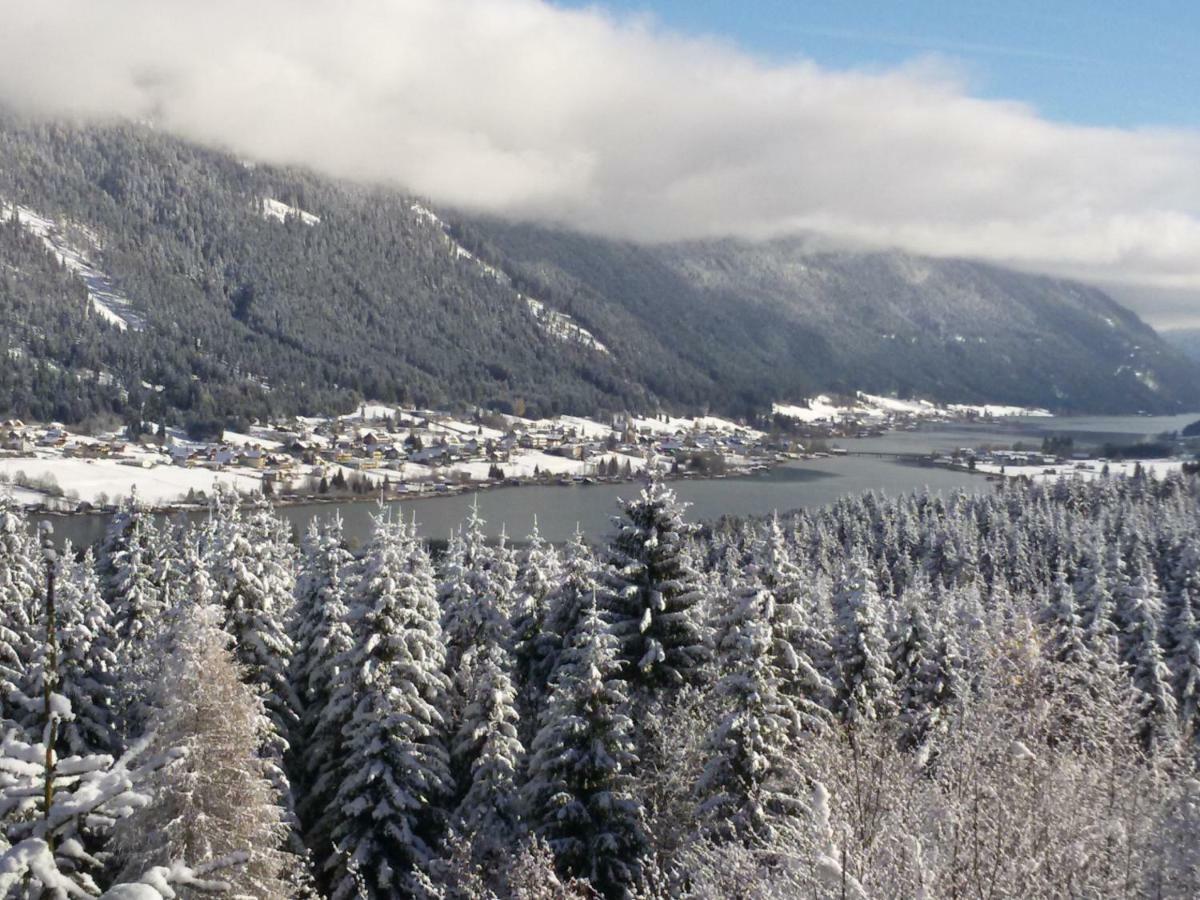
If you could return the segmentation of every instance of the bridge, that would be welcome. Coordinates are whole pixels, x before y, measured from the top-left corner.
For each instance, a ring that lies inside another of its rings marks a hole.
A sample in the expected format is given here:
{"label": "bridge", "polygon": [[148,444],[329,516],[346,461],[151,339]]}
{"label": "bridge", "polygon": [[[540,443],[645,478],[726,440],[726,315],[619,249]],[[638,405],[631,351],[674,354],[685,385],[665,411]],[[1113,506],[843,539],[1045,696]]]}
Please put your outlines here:
{"label": "bridge", "polygon": [[847,450],[843,452],[831,454],[831,458],[848,457],[884,458],[910,462],[931,462],[936,455],[926,452],[904,451]]}

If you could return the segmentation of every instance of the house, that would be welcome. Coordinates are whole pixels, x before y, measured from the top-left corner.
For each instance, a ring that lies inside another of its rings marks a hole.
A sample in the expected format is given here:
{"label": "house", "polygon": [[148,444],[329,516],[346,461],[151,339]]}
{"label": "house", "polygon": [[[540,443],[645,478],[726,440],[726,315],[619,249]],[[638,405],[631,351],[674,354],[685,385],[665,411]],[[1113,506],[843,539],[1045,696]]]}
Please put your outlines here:
{"label": "house", "polygon": [[15,429],[7,429],[0,438],[0,449],[24,454],[28,454],[33,452],[35,448],[34,442],[22,431]]}
{"label": "house", "polygon": [[58,425],[52,425],[41,435],[38,441],[39,445],[45,447],[61,447],[66,444],[69,436],[63,427]]}
{"label": "house", "polygon": [[424,448],[410,454],[410,460],[415,463],[439,463],[452,461],[452,455],[449,446],[445,444],[441,444]]}
{"label": "house", "polygon": [[173,444],[168,448],[168,453],[175,465],[186,466],[192,462],[193,452],[188,446],[177,444]]}

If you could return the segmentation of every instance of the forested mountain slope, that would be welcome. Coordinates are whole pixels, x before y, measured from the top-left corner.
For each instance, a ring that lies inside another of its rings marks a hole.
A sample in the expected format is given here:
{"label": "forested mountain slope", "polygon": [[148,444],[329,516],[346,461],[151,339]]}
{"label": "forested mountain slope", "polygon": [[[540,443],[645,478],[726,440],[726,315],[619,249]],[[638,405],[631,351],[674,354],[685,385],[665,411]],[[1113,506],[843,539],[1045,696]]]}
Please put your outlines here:
{"label": "forested mountain slope", "polygon": [[726,384],[773,384],[778,394],[793,395],[808,383],[828,389],[928,396],[951,402],[1000,402],[1068,410],[1117,411],[1158,410],[1197,406],[1197,367],[1134,315],[1100,290],[1075,282],[1026,274],[976,262],[920,258],[899,252],[858,252],[811,249],[810,242],[794,239],[753,244],[730,240],[647,246],[613,242],[488,219],[473,226],[481,252],[503,258],[520,279],[602,333],[610,320],[625,315],[645,324],[667,323],[680,334],[676,352],[698,366],[720,359],[721,369],[709,369]]}
{"label": "forested mountain slope", "polygon": [[0,344],[8,362],[0,371],[0,413],[75,422],[97,412],[185,421],[348,409],[361,398],[441,406],[476,405],[541,414],[663,407],[747,414],[824,390],[900,391],[946,400],[1038,404],[1060,409],[1169,410],[1200,405],[1200,372],[1129,313],[1095,290],[968,263],[919,260],[896,254],[811,253],[798,242],[751,246],[730,242],[649,247],[610,242],[567,232],[437,214],[399,191],[349,185],[299,170],[262,166],[173,138],[144,125],[81,126],[37,123],[0,113]]}

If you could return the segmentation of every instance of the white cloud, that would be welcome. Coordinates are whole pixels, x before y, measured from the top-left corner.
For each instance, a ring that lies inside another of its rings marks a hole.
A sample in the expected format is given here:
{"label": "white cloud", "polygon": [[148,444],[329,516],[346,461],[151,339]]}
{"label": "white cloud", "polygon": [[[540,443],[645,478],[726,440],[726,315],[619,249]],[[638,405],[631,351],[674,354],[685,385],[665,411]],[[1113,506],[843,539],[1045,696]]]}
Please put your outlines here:
{"label": "white cloud", "polygon": [[646,240],[732,235],[760,237],[806,230],[938,255],[970,255],[1035,269],[1163,290],[1200,292],[1200,132],[1080,127],[1049,122],[1022,105],[974,99],[948,69],[927,63],[890,71],[828,71],[807,62],[768,63],[721,43],[678,37],[639,19],[617,20],[597,10],[567,11],[537,0],[192,0],[40,0],[6,4],[0,36],[0,100],[41,111],[153,117],[163,127],[267,160],[304,163],[340,176],[391,182],[449,204]]}

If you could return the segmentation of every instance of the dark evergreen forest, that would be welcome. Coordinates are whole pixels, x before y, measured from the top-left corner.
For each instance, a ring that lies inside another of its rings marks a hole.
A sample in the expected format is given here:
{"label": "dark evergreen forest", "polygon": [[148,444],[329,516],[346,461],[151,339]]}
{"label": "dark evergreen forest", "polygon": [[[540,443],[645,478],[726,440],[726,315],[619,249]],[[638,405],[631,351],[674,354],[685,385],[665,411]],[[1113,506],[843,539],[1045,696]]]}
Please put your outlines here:
{"label": "dark evergreen forest", "polygon": [[[951,401],[1026,404],[1061,410],[1172,412],[1200,405],[1200,369],[1098,290],[967,262],[923,260],[892,253],[816,252],[797,241],[749,245],[729,241],[646,247],[446,212],[444,228],[413,209],[414,199],[392,188],[355,186],[296,169],[262,166],[134,124],[78,125],[30,121],[4,113],[0,117],[0,200],[10,211],[0,235],[0,414],[77,423],[95,414],[187,424],[350,410],[361,399],[458,409],[475,406],[538,415],[624,410],[763,415],[774,401],[859,389]],[[11,221],[12,203],[48,218],[128,298],[143,330],[120,331],[91,312],[83,287],[35,237]],[[591,331],[608,353],[540,325],[522,297],[536,298]],[[277,200],[320,217],[317,225],[263,216],[263,200]]]}

